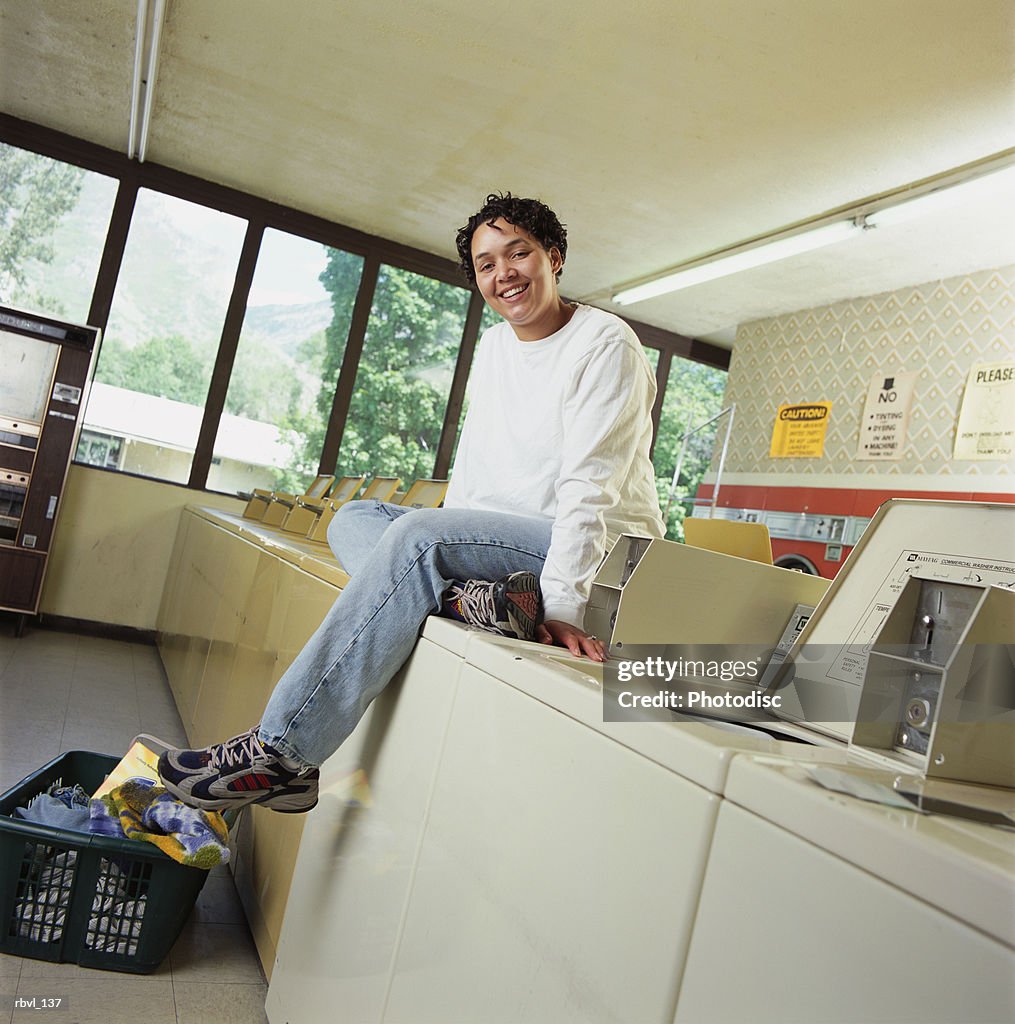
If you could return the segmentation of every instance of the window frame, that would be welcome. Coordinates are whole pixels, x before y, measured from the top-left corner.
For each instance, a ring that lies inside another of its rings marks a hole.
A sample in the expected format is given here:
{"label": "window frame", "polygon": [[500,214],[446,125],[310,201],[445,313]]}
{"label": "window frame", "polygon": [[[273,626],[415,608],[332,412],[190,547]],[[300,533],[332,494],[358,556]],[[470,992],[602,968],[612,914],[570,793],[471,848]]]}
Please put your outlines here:
{"label": "window frame", "polygon": [[[334,473],[348,414],[380,266],[386,264],[466,289],[471,292],[433,470],[434,478],[447,478],[484,303],[477,289],[468,286],[454,261],[223,185],[157,164],[136,162],[115,151],[0,112],[0,142],[115,178],[119,182],[89,309],[88,324],[105,332],[139,188],[149,189],[243,218],[247,224],[216,356],[188,483],[159,482],[205,492],[216,438],[239,342],[249,293],[264,232],[269,227],[363,257],[364,265],[319,462],[319,473]],[[681,357],[727,371],[731,353],[717,346],[624,317],[646,347],[660,350],[657,372],[658,395],[652,412],[654,445],[672,358]],[[108,473],[123,471],[94,467]]]}

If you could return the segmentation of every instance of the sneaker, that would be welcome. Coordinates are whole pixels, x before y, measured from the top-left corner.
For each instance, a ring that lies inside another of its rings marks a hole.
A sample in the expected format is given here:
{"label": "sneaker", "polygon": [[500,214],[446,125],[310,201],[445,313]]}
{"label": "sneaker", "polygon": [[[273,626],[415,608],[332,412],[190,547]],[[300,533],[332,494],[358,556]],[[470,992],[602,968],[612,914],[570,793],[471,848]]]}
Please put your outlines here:
{"label": "sneaker", "polygon": [[158,764],[158,771],[165,789],[186,804],[208,810],[238,809],[249,804],[259,804],[280,812],[299,813],[309,811],[318,803],[319,768],[311,766],[301,766],[260,741],[255,728],[219,744],[196,750],[171,750],[161,755]]}
{"label": "sneaker", "polygon": [[536,626],[541,616],[541,606],[538,579],[533,573],[521,570],[494,582],[474,580],[453,584],[445,594],[445,604],[454,616],[471,625],[507,636],[525,640],[534,640]]}

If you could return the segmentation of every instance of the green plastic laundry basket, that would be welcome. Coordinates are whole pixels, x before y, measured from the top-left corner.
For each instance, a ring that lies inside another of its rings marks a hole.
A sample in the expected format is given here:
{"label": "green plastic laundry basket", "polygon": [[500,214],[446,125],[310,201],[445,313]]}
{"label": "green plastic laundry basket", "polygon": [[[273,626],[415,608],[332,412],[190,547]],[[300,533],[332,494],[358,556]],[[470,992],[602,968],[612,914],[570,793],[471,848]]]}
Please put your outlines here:
{"label": "green plastic laundry basket", "polygon": [[85,967],[133,973],[151,973],[162,963],[182,929],[209,872],[180,864],[150,844],[46,826],[14,817],[14,810],[56,783],[70,786],[79,783],[88,794],[95,791],[120,760],[117,756],[73,750],[58,756],[0,797],[0,952],[42,960],[76,963]]}

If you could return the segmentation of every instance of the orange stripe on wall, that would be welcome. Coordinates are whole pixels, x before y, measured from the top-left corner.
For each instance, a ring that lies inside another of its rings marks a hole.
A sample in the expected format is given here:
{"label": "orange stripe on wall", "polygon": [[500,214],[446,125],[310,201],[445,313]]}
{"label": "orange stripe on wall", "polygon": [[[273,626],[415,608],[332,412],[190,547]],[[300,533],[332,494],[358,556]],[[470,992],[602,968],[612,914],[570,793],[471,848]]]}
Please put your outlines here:
{"label": "orange stripe on wall", "polygon": [[[725,508],[744,508],[771,511],[808,512],[822,514],[873,516],[879,506],[891,498],[901,498],[974,501],[1015,504],[1015,494],[1005,493],[914,491],[779,486],[735,485],[722,484],[720,489],[718,506]],[[698,490],[698,499],[710,499],[712,494],[712,485],[702,485]]]}

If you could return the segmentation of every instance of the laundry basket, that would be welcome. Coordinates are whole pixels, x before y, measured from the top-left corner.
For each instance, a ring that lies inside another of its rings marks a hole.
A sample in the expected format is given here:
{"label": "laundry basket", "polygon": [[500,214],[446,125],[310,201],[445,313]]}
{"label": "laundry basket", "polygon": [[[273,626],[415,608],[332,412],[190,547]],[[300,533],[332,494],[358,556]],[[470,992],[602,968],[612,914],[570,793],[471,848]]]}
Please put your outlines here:
{"label": "laundry basket", "polygon": [[178,936],[209,873],[205,870],[181,865],[150,844],[52,827],[14,817],[14,810],[55,783],[71,786],[78,782],[86,792],[93,793],[118,763],[119,757],[83,751],[72,751],[60,755],[0,797],[0,952],[43,960],[75,963],[86,967],[133,973],[150,973],[160,965]]}

